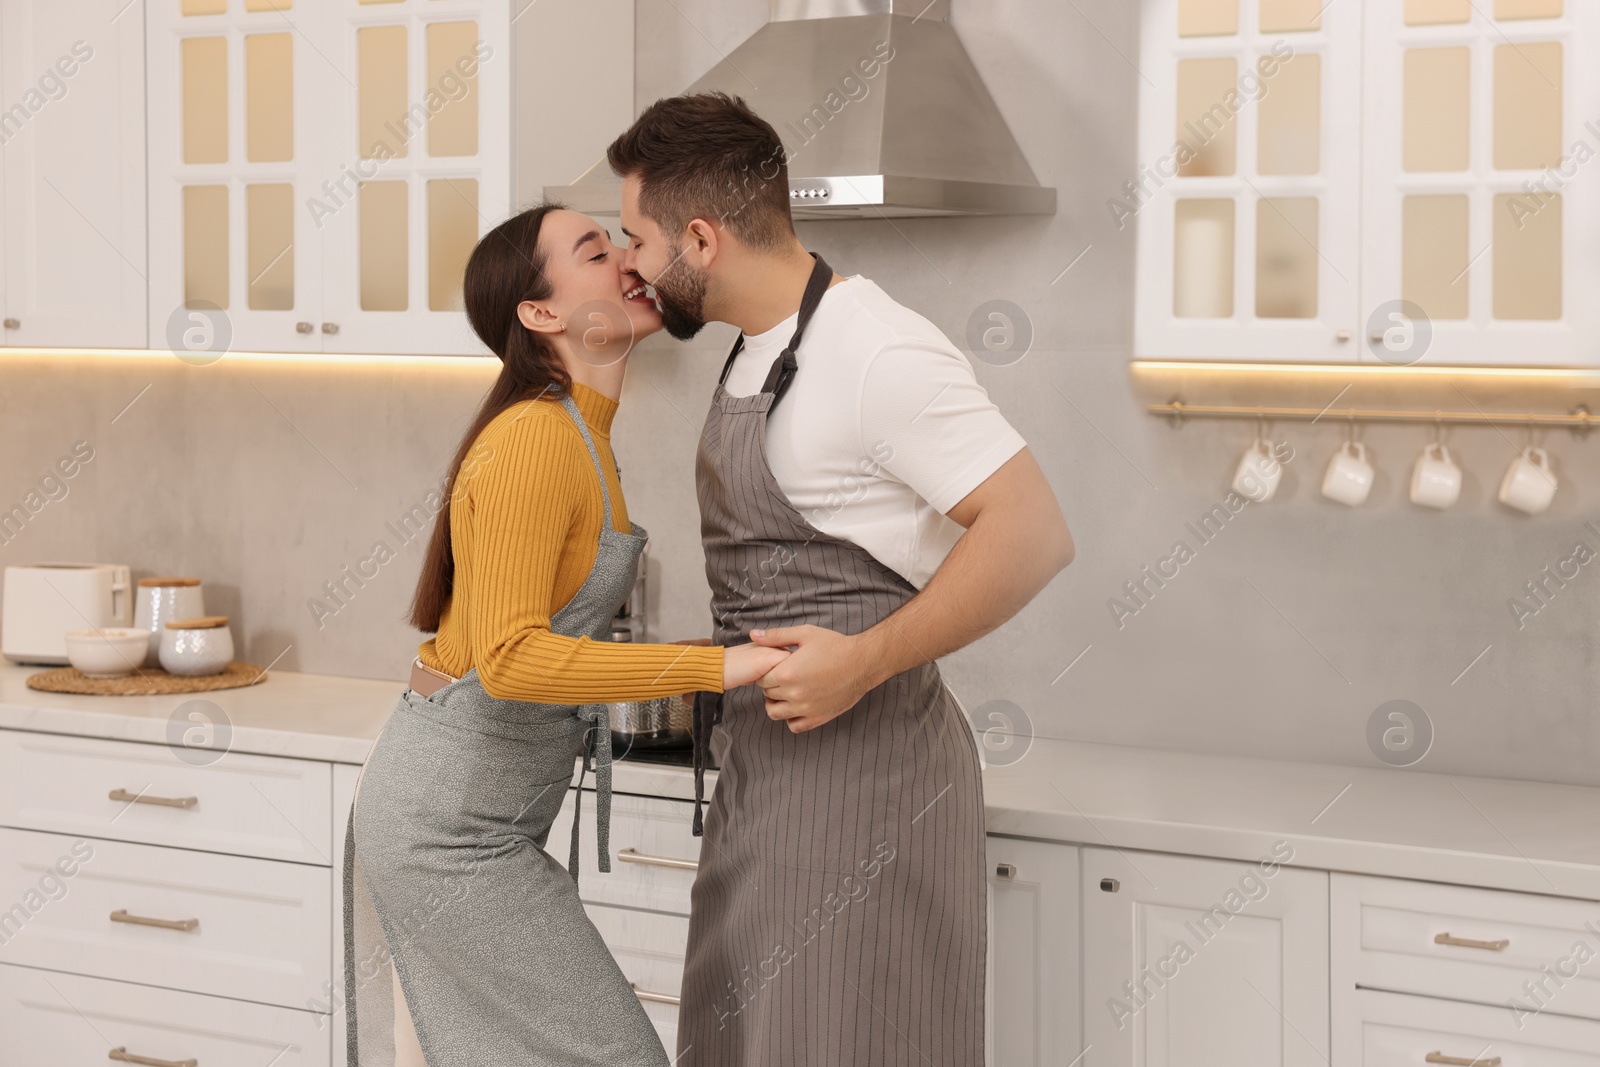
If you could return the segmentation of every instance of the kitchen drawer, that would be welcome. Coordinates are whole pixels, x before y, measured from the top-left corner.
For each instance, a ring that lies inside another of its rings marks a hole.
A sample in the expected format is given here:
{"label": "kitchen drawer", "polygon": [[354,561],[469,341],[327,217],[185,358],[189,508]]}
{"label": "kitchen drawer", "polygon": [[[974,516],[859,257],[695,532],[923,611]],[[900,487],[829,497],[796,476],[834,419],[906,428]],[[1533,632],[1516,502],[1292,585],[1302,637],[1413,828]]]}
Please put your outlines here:
{"label": "kitchen drawer", "polygon": [[[0,828],[0,899],[11,906],[0,918],[0,961],[305,1009],[322,998],[329,975],[333,924],[331,877],[326,869],[304,865]],[[190,929],[125,921],[130,917],[175,922],[198,920]]]}
{"label": "kitchen drawer", "polygon": [[1600,957],[1600,904],[1532,894],[1381,878],[1334,874],[1330,885],[1330,926],[1335,983],[1494,1004],[1509,1012],[1508,1001],[1516,1001],[1531,1010],[1600,1020],[1600,969],[1588,960]]}
{"label": "kitchen drawer", "polygon": [[0,730],[0,825],[89,837],[139,842],[332,866],[331,766],[326,763],[229,752],[203,767],[184,762],[169,746],[5,730]]}
{"label": "kitchen drawer", "polygon": [[[579,892],[585,901],[688,915],[701,841],[690,832],[693,806],[690,802],[614,794],[610,834],[613,871],[602,874],[596,868],[595,796],[586,793],[583,804],[580,855]],[[565,866],[570,848],[571,821],[575,791],[570,790],[554,823],[545,849]]]}
{"label": "kitchen drawer", "polygon": [[1519,1021],[1503,1006],[1480,1005],[1408,995],[1362,990],[1353,994],[1351,1015],[1336,1020],[1332,1067],[1424,1067],[1428,1064],[1475,1064],[1479,1067],[1600,1067],[1600,1022],[1550,1015],[1524,1017]]}
{"label": "kitchen drawer", "polygon": [[329,1033],[312,1013],[22,967],[0,965],[0,1030],[5,1046],[3,1061],[8,1067],[55,1067],[112,1063],[110,1051],[121,1048],[140,1063],[191,1063],[211,1067],[328,1067],[330,1046]]}
{"label": "kitchen drawer", "polygon": [[621,970],[639,993],[641,1001],[669,1053],[675,1053],[678,1010],[677,1000],[681,991],[688,937],[688,918],[607,906],[590,904],[585,909],[616,959]]}

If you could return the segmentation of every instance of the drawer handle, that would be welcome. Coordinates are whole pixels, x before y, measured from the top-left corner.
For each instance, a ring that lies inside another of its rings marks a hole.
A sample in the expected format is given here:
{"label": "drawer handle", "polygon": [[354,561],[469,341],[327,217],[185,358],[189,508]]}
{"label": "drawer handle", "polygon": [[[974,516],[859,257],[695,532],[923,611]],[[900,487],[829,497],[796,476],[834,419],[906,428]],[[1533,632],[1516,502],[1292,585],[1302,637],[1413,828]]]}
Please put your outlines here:
{"label": "drawer handle", "polygon": [[109,798],[114,801],[133,803],[141,803],[186,809],[194,807],[198,801],[198,797],[179,797],[173,798],[131,793],[124,789],[118,788],[110,791]]}
{"label": "drawer handle", "polygon": [[1509,938],[1490,941],[1455,937],[1447,932],[1436,935],[1434,939],[1435,944],[1447,945],[1499,952],[1504,951],[1510,944]]}
{"label": "drawer handle", "polygon": [[681,998],[676,995],[655,992],[639,988],[636,983],[630,982],[630,987],[640,1001],[658,1003],[676,1006],[681,1004]]}
{"label": "drawer handle", "polygon": [[114,922],[150,926],[187,932],[192,931],[198,927],[199,919],[167,920],[133,915],[122,909],[110,913],[110,920]]}
{"label": "drawer handle", "polygon": [[199,1060],[193,1058],[182,1060],[172,1060],[147,1057],[127,1052],[125,1047],[118,1047],[110,1050],[107,1056],[110,1060],[153,1067],[197,1067]]}
{"label": "drawer handle", "polygon": [[1452,1065],[1456,1067],[1500,1067],[1502,1061],[1500,1056],[1476,1059],[1448,1056],[1436,1051],[1427,1054],[1425,1058],[1426,1063]]}
{"label": "drawer handle", "polygon": [[698,863],[694,861],[656,856],[640,853],[632,848],[624,848],[617,853],[617,859],[622,862],[642,865],[653,866],[692,871],[698,871]]}

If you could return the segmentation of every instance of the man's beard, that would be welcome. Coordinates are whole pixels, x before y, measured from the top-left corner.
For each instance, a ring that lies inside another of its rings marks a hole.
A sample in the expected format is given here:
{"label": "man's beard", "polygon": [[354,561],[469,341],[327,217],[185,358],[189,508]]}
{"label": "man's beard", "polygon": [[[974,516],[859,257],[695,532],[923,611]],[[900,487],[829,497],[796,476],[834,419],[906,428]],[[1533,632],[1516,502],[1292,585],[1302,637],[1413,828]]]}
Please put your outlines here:
{"label": "man's beard", "polygon": [[707,286],[704,272],[690,266],[681,258],[683,250],[673,247],[671,265],[652,283],[660,307],[664,330],[677,340],[686,341],[696,336],[705,326],[704,301]]}

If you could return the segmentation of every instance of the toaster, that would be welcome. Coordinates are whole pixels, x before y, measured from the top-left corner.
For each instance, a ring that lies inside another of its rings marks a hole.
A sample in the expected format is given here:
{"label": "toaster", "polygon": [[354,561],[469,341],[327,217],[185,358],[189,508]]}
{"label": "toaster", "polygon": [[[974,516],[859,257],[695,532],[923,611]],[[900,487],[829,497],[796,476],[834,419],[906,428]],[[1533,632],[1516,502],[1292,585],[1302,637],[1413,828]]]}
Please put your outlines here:
{"label": "toaster", "polygon": [[129,627],[133,620],[133,599],[129,566],[83,563],[47,563],[5,567],[0,595],[0,655],[14,663],[64,665],[68,663],[64,638],[65,632],[104,627]]}

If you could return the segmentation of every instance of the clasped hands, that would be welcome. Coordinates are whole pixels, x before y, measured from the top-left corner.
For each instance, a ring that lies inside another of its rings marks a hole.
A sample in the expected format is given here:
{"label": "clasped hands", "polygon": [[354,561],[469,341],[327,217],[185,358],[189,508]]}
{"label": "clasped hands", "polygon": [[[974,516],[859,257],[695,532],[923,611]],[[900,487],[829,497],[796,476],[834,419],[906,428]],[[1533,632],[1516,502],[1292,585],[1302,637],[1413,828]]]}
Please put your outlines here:
{"label": "clasped hands", "polygon": [[764,692],[766,714],[783,723],[795,734],[822,726],[850,709],[881,680],[875,676],[876,665],[862,650],[860,638],[811,625],[751,630],[750,643],[726,647],[724,655],[724,691],[750,684],[759,684]]}

